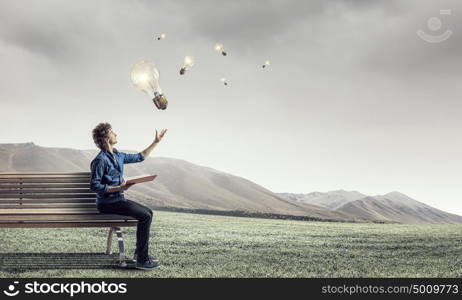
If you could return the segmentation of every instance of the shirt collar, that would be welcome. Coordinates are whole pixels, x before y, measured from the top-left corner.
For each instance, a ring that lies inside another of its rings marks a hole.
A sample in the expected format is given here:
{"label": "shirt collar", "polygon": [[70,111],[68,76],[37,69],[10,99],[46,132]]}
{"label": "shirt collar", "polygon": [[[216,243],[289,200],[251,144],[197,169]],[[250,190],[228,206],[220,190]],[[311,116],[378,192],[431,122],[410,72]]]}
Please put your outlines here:
{"label": "shirt collar", "polygon": [[118,153],[118,150],[115,148],[113,148],[113,153],[112,153],[109,151],[105,149],[101,149],[101,153],[102,152],[107,155],[112,156],[116,156],[114,155]]}
{"label": "shirt collar", "polygon": [[115,149],[113,149],[113,153],[105,149],[102,149],[101,152],[104,156],[108,157],[109,159],[113,161],[116,166],[118,165],[117,162],[117,155],[118,151]]}

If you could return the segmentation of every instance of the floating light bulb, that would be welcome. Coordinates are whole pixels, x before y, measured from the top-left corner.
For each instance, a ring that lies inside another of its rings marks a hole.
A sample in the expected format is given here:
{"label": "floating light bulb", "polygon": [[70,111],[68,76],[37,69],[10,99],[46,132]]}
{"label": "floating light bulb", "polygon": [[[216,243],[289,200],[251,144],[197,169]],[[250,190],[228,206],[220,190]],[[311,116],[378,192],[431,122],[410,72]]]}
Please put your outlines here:
{"label": "floating light bulb", "polygon": [[180,75],[184,75],[187,70],[193,66],[195,62],[194,63],[194,58],[190,56],[186,56],[184,59],[184,62],[182,68],[180,70]]}
{"label": "floating light bulb", "polygon": [[264,64],[263,63],[262,68],[264,68],[270,65],[270,61],[268,60],[266,60]]}
{"label": "floating light bulb", "polygon": [[218,44],[215,44],[214,48],[216,49],[214,50],[221,52],[222,55],[225,56],[227,55],[227,53],[224,49],[224,46],[222,44],[216,43]]}
{"label": "floating light bulb", "polygon": [[163,94],[159,84],[159,79],[160,75],[154,63],[148,61],[142,60],[134,65],[131,72],[131,79],[133,84],[139,89],[147,94],[152,100],[158,109],[165,110],[167,107],[168,102]]}
{"label": "floating light bulb", "polygon": [[228,85],[227,80],[224,78],[220,78],[220,80],[226,87]]}
{"label": "floating light bulb", "polygon": [[157,37],[157,40],[165,39],[166,38],[166,34],[165,33],[161,33],[163,34],[159,34],[161,35]]}

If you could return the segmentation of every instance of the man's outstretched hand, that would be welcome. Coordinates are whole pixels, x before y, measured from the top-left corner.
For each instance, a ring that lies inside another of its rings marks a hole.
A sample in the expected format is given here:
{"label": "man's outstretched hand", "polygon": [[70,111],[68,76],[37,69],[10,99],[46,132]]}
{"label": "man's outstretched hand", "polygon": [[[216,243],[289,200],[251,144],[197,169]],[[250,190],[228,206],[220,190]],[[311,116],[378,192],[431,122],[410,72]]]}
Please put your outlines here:
{"label": "man's outstretched hand", "polygon": [[146,158],[147,158],[156,146],[162,139],[167,131],[167,129],[162,129],[159,134],[157,130],[156,129],[156,133],[154,142],[144,150],[141,153],[145,159]]}
{"label": "man's outstretched hand", "polygon": [[156,134],[155,141],[153,142],[158,143],[162,140],[162,139],[167,131],[167,129],[162,129],[160,133],[159,134],[157,130],[156,129]]}

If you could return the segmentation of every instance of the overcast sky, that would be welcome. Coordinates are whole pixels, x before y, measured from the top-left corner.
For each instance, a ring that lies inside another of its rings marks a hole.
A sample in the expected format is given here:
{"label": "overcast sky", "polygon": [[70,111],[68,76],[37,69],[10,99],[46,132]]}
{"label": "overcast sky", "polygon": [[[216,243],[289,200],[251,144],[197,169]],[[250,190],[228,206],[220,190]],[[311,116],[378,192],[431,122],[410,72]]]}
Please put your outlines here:
{"label": "overcast sky", "polygon": [[[119,136],[118,149],[142,150],[153,140],[155,129],[168,128],[168,133],[153,155],[179,158],[247,178],[275,192],[303,193],[344,189],[375,195],[397,190],[425,203],[450,212],[462,214],[461,161],[462,143],[458,133],[462,127],[462,84],[462,5],[460,1],[390,0],[242,1],[34,1],[0,1],[0,143],[33,142],[41,146],[95,149],[90,132],[99,121],[109,121]],[[147,96],[134,88],[129,77],[132,65],[142,59],[153,61],[161,73],[160,84],[169,101],[169,109],[159,112]],[[439,36],[451,29],[452,35],[441,43],[427,43],[415,33],[420,29],[433,36]],[[197,64],[182,77],[178,73],[185,55],[194,56]],[[229,55],[224,58],[212,48],[217,41],[223,43]],[[442,21],[441,28],[429,28],[427,22],[432,17]],[[158,41],[154,38],[161,33],[166,33],[168,38]],[[272,61],[268,69],[260,68],[266,59]],[[225,86],[218,80],[222,77],[228,78],[229,85]],[[440,9],[451,9],[451,15],[440,14]]]}

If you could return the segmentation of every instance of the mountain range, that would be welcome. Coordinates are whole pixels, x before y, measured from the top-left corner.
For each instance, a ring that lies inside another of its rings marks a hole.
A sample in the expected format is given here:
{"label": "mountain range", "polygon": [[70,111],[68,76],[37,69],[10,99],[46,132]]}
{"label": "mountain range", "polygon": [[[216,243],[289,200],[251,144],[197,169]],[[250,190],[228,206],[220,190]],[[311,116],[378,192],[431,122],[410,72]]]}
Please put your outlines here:
{"label": "mountain range", "polygon": [[[410,198],[398,192],[394,192],[381,196],[368,196],[355,191],[349,192],[341,190],[324,193],[316,192],[305,194],[275,193],[247,179],[207,167],[198,165],[179,159],[152,156],[141,163],[126,165],[126,176],[133,176],[143,174],[158,174],[157,179],[152,182],[135,185],[126,192],[127,198],[131,198],[154,208],[171,208],[189,210],[204,210],[222,212],[243,212],[251,214],[269,214],[305,217],[319,220],[346,221],[422,224],[462,223],[462,217],[442,211]],[[99,151],[43,147],[30,143],[20,143],[18,144],[0,144],[0,173],[21,172],[88,172],[90,162]]]}
{"label": "mountain range", "polygon": [[388,193],[384,195],[368,196],[356,191],[335,190],[327,193],[315,192],[304,194],[278,193],[279,196],[295,203],[303,203],[321,206],[335,211],[353,215],[357,218],[377,221],[402,223],[409,224],[453,224],[462,223],[462,217],[454,214],[448,213],[425,204],[396,191]]}

